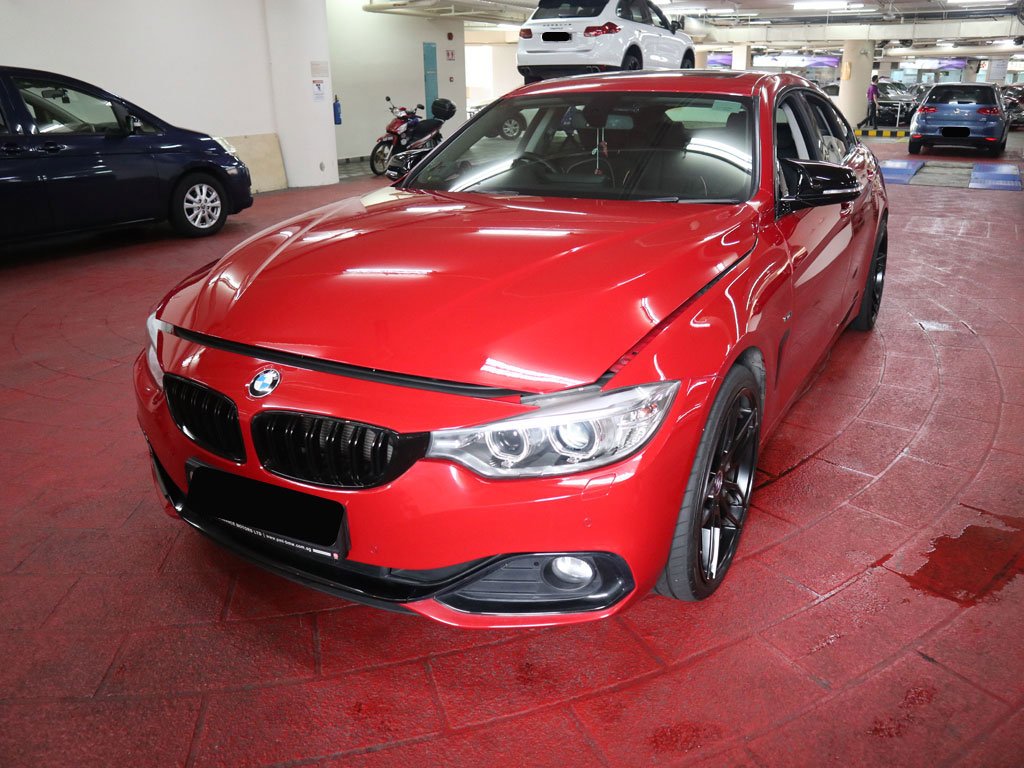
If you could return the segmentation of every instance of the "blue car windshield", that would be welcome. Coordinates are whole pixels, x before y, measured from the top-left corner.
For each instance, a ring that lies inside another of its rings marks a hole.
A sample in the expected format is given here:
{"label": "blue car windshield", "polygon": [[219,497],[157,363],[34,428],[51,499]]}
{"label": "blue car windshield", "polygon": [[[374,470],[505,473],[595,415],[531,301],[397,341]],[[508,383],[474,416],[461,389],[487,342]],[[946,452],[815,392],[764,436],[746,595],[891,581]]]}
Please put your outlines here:
{"label": "blue car windshield", "polygon": [[[426,190],[668,202],[742,202],[750,197],[753,177],[754,137],[749,99],[703,94],[614,93],[610,92],[585,93],[572,92],[519,97],[500,101],[480,114],[424,165],[414,170],[403,187]],[[502,139],[501,127],[512,119],[524,127],[515,140]]]}

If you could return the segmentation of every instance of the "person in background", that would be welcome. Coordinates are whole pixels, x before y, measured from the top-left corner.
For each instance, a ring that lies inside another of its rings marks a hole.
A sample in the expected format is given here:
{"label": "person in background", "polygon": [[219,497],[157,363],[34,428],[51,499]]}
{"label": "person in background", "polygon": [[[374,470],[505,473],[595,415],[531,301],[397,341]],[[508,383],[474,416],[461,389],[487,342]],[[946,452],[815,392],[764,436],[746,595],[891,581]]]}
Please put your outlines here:
{"label": "person in background", "polygon": [[867,90],[867,96],[868,104],[866,117],[858,124],[857,128],[862,128],[869,124],[872,129],[877,129],[877,107],[879,90],[877,85],[878,81],[878,75],[873,75]]}

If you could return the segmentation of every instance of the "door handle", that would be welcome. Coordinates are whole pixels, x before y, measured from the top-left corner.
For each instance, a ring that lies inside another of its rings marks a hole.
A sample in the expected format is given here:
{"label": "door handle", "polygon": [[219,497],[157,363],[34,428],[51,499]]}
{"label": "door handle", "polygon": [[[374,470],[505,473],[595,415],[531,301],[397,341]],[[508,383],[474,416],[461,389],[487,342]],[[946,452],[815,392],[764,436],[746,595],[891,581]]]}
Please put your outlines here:
{"label": "door handle", "polygon": [[61,144],[51,141],[47,141],[35,149],[36,152],[51,154],[55,154],[67,149],[68,145]]}
{"label": "door handle", "polygon": [[21,154],[26,151],[25,147],[21,145],[12,143],[7,143],[0,147],[4,154],[11,155]]}

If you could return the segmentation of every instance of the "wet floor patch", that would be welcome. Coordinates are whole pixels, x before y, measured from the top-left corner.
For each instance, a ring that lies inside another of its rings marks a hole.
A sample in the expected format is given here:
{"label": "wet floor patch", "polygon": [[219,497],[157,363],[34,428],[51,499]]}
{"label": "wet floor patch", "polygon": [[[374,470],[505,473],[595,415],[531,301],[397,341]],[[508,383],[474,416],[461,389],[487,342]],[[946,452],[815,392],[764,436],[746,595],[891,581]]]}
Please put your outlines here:
{"label": "wet floor patch", "polygon": [[942,536],[936,539],[926,561],[913,575],[904,576],[914,589],[951,600],[965,606],[973,605],[986,596],[996,593],[1018,574],[1024,572],[1024,521],[1006,516],[986,515],[986,524],[971,524],[956,536]]}

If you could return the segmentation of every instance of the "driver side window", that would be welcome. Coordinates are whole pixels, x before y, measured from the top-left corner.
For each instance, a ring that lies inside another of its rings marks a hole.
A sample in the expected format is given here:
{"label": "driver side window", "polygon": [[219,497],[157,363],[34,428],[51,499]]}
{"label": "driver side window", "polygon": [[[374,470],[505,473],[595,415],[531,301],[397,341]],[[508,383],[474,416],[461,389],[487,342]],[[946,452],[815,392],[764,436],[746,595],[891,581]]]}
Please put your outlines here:
{"label": "driver side window", "polygon": [[810,134],[805,125],[795,97],[790,97],[779,103],[775,111],[775,144],[776,186],[780,195],[785,196],[795,191],[795,174],[788,165],[780,161],[787,159],[798,159],[807,160],[811,159],[809,139]]}
{"label": "driver side window", "polygon": [[37,134],[67,134],[116,132],[120,130],[116,115],[109,101],[79,90],[66,86],[60,82],[25,78],[14,81],[18,91],[35,123]]}

